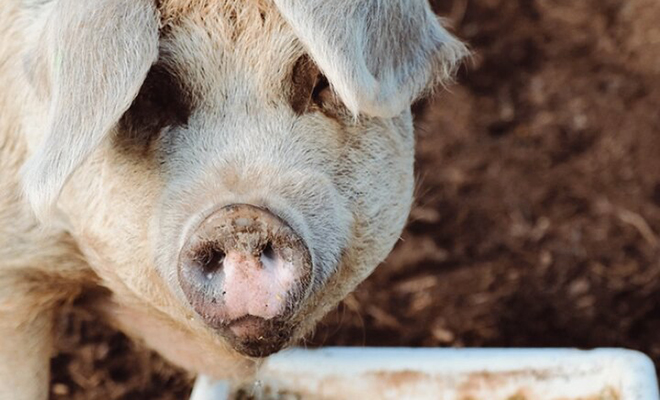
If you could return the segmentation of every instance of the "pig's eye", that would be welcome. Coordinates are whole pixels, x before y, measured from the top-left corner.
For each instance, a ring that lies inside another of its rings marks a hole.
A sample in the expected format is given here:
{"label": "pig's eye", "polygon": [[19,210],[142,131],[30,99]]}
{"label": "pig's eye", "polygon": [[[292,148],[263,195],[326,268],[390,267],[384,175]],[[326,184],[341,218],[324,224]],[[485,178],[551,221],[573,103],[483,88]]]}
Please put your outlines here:
{"label": "pig's eye", "polygon": [[330,88],[329,83],[327,79],[324,75],[320,74],[317,77],[317,82],[313,89],[312,94],[312,101],[317,105],[321,106],[325,103],[333,100],[333,95]]}
{"label": "pig's eye", "polygon": [[302,56],[297,61],[293,67],[291,81],[291,88],[289,94],[289,102],[292,108],[296,113],[301,114],[311,111],[315,108],[321,109],[332,99],[332,95],[327,78],[323,75],[313,61],[307,56]]}
{"label": "pig's eye", "polygon": [[151,143],[165,127],[181,126],[187,124],[192,108],[190,98],[180,81],[166,66],[157,63],[150,70],[142,86],[138,95],[127,112],[122,117],[119,123],[120,133],[117,143],[128,149],[139,148],[143,149]]}

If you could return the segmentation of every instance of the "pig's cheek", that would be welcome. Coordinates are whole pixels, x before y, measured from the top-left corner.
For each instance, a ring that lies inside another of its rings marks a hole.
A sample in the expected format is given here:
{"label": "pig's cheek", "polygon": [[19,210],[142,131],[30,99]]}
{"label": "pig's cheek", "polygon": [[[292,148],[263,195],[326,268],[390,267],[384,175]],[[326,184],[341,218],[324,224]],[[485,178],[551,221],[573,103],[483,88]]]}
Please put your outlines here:
{"label": "pig's cheek", "polygon": [[110,148],[102,149],[79,169],[71,178],[60,198],[59,207],[66,216],[71,231],[91,268],[97,273],[105,285],[120,297],[142,299],[158,308],[171,307],[175,302],[154,267],[153,256],[154,241],[149,236],[149,225],[160,190],[160,181],[156,172],[146,164],[129,163]]}
{"label": "pig's cheek", "polygon": [[[384,123],[382,129],[374,129],[371,137],[365,137],[363,132],[356,132],[349,136],[363,141],[360,147],[373,149],[377,155],[364,154],[360,169],[355,169],[355,176],[347,186],[351,192],[362,193],[361,202],[353,204],[353,213],[358,216],[354,225],[348,247],[343,253],[338,269],[323,289],[315,292],[305,310],[306,319],[300,321],[301,325],[300,335],[312,328],[313,324],[332,308],[370,274],[390,252],[402,230],[408,215],[413,198],[414,178],[414,139],[410,114]],[[382,137],[389,137],[390,141],[384,144]],[[387,160],[387,164],[383,165],[383,160]]]}

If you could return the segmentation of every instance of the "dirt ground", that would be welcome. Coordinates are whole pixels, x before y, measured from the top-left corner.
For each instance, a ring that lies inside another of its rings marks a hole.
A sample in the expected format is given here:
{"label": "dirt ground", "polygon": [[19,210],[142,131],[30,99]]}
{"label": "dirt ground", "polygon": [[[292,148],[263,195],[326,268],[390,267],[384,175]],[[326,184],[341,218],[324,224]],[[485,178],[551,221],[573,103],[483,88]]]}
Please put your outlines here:
{"label": "dirt ground", "polygon": [[[433,101],[418,106],[418,191],[411,221],[392,255],[355,293],[325,319],[307,345],[396,346],[574,346],[585,348],[611,346],[638,349],[660,362],[660,82],[660,1],[651,0],[445,0],[435,2],[439,13],[449,19],[458,35],[469,43],[476,54],[470,65],[461,71],[456,85]],[[81,311],[63,317],[60,324],[59,354],[53,358],[52,399],[183,399],[189,392],[192,379]]]}

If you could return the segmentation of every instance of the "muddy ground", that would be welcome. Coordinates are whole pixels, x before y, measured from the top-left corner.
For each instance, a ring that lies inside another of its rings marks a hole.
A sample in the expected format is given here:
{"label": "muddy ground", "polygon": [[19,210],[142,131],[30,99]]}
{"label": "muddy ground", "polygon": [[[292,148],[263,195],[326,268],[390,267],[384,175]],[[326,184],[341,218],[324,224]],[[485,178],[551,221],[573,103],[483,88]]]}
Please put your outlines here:
{"label": "muddy ground", "polygon": [[[334,312],[326,318],[307,345],[396,346],[615,346],[642,350],[660,363],[660,94],[660,2],[654,0],[436,0],[437,10],[453,24],[458,35],[470,43],[475,53],[472,63],[459,74],[458,84],[429,103],[418,105],[418,176],[417,203],[402,239],[389,259]],[[60,320],[59,354],[53,358],[52,399],[181,399],[190,391],[190,378],[83,312]]]}

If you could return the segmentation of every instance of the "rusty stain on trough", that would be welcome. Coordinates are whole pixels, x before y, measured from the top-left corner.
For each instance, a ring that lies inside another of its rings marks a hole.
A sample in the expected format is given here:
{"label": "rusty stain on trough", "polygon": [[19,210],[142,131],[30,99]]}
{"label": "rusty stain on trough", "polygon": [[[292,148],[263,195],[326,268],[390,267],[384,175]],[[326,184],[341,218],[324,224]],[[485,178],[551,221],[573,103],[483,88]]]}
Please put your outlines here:
{"label": "rusty stain on trough", "polygon": [[[372,381],[368,386],[371,390],[370,395],[380,398],[393,389],[399,393],[409,392],[413,386],[421,384],[437,390],[435,394],[440,395],[444,392],[441,387],[449,389],[451,385],[446,384],[448,376],[444,374],[432,374],[408,369],[396,371],[379,370],[366,372],[358,376],[353,376],[349,379],[340,375],[327,375],[318,381],[318,386],[321,393],[333,392],[342,393],[335,388],[346,387],[353,380],[365,382]],[[527,369],[514,371],[494,372],[481,371],[468,374],[456,388],[455,396],[450,399],[461,400],[492,400],[492,397],[484,397],[483,393],[492,392],[525,378],[530,378],[536,381],[564,376],[560,370],[537,370]],[[304,400],[311,399],[347,399],[351,398],[340,394],[330,397],[303,390],[293,392],[287,391],[285,397],[279,397],[273,393],[283,393],[279,385],[271,387],[265,384],[262,388],[262,393],[268,393],[267,397],[252,396],[254,397],[235,397],[239,399],[261,400],[296,399]],[[558,397],[551,400],[623,400],[615,388],[607,386],[593,395],[576,397]],[[505,397],[497,397],[503,400],[533,400],[538,399],[529,380],[512,390],[514,393]],[[293,378],[293,382],[307,379],[304,377]],[[245,394],[245,389],[241,389],[240,393]],[[300,386],[294,383],[293,387]]]}
{"label": "rusty stain on trough", "polygon": [[262,385],[272,385],[273,390],[281,390],[298,395],[300,399],[347,400],[365,398],[389,400],[407,399],[442,400],[658,400],[657,382],[652,362],[645,355],[632,351],[617,349],[603,349],[587,351],[567,349],[379,349],[331,348],[319,350],[295,350],[275,356],[264,363],[258,374],[258,378]]}

